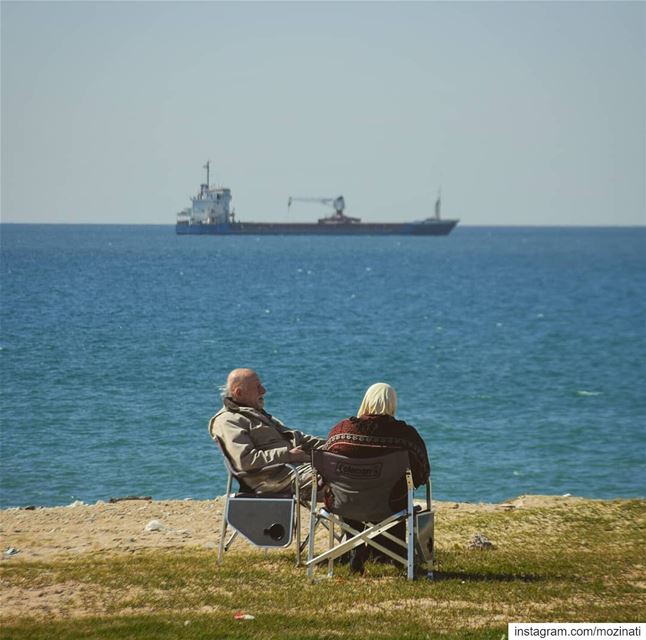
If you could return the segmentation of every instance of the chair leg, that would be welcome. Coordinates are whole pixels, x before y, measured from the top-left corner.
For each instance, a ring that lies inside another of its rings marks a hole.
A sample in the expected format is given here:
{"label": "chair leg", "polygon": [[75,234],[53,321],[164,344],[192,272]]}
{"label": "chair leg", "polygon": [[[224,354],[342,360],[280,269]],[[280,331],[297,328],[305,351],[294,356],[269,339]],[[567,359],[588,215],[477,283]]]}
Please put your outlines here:
{"label": "chair leg", "polygon": [[435,557],[434,546],[431,550],[430,559],[428,563],[427,579],[430,580],[434,580],[434,555]]}
{"label": "chair leg", "polygon": [[413,488],[410,470],[407,470],[408,492],[408,504],[406,521],[407,547],[407,580],[414,580],[414,565],[415,543],[415,520],[413,498]]}
{"label": "chair leg", "polygon": [[222,560],[224,552],[226,552],[229,548],[237,536],[239,531],[234,530],[231,534],[228,540],[227,539],[225,543],[226,532],[228,527],[225,520],[222,527],[218,553],[218,563],[220,564]]}
{"label": "chair leg", "polygon": [[238,535],[238,531],[234,530],[227,541],[226,542],[224,546],[224,552],[228,551],[229,548]]}
{"label": "chair leg", "polygon": [[[335,535],[335,529],[334,522],[330,520],[328,530],[328,537],[329,549],[332,549],[334,547]],[[332,577],[334,573],[334,560],[331,556],[328,560],[328,577]]]}
{"label": "chair leg", "polygon": [[223,555],[226,548],[225,545],[225,539],[227,528],[227,514],[228,502],[231,489],[232,482],[231,475],[229,475],[227,485],[227,490],[224,507],[223,506],[219,546],[218,555],[218,563],[222,562]]}
{"label": "chair leg", "polygon": [[414,531],[412,521],[412,517],[407,518],[407,541],[408,545],[407,552],[407,580],[414,580]]}
{"label": "chair leg", "polygon": [[[310,512],[310,524],[308,538],[308,562],[314,558],[315,531],[317,522],[316,505],[316,494],[317,488],[316,477],[316,473],[313,469],[311,493]],[[307,571],[308,578],[313,578],[314,565],[308,564]]]}
{"label": "chair leg", "polygon": [[227,529],[227,522],[225,517],[223,513],[221,529],[220,534],[220,538],[218,552],[218,559],[217,557],[218,564],[221,564],[224,552],[226,531]]}
{"label": "chair leg", "polygon": [[227,527],[227,517],[229,498],[231,494],[233,478],[231,472],[228,473],[225,499],[222,514],[222,518],[221,531],[218,554],[218,563],[222,562],[223,553],[227,549],[233,538],[225,545],[225,538]]}
{"label": "chair leg", "polygon": [[300,491],[298,475],[296,473],[295,494],[294,504],[295,514],[296,544],[296,566],[300,566],[301,562],[300,552],[301,554],[301,531],[300,508],[301,508],[300,501]]}

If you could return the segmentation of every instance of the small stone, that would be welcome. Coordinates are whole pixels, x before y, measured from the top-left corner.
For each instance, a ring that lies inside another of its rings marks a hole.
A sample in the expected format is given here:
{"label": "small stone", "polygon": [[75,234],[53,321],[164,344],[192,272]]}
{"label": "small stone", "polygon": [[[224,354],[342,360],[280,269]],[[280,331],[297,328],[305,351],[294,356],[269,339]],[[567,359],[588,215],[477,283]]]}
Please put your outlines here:
{"label": "small stone", "polygon": [[471,540],[468,545],[468,549],[473,550],[491,550],[497,548],[484,534],[480,533],[476,533]]}
{"label": "small stone", "polygon": [[160,521],[156,520],[152,520],[145,526],[145,530],[150,532],[155,531],[161,531],[165,528],[164,526]]}

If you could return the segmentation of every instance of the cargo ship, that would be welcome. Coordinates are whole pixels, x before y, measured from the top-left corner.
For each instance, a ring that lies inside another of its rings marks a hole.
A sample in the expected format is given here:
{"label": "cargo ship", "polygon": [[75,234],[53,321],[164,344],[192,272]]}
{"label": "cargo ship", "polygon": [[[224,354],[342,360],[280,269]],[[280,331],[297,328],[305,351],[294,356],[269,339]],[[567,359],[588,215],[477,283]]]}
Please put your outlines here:
{"label": "cargo ship", "polygon": [[459,219],[442,219],[440,213],[441,195],[436,199],[434,216],[423,220],[401,223],[379,223],[362,222],[360,218],[344,215],[345,201],[343,196],[332,198],[309,198],[289,197],[288,208],[295,202],[314,202],[331,206],[335,209],[332,215],[318,219],[316,223],[268,222],[247,222],[236,219],[235,210],[230,209],[232,197],[229,188],[211,186],[209,182],[210,162],[206,162],[206,182],[200,185],[200,189],[196,196],[191,198],[192,205],[177,213],[176,231],[177,235],[408,235],[441,236],[448,235],[458,223]]}

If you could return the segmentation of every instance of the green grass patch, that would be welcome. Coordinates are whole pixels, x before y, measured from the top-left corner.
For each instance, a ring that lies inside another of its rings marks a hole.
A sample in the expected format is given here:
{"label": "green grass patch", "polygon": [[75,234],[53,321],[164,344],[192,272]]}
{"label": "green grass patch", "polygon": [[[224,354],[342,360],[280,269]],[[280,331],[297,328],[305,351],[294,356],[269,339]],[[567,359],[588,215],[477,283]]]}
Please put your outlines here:
{"label": "green grass patch", "polygon": [[[493,638],[500,640],[510,622],[634,622],[646,619],[644,532],[646,501],[626,501],[584,501],[569,506],[438,515],[435,579],[409,582],[396,567],[368,564],[365,576],[352,576],[344,565],[330,578],[320,569],[313,583],[307,579],[304,567],[295,568],[291,551],[266,554],[240,543],[217,565],[215,552],[201,549],[161,550],[119,555],[90,554],[49,562],[2,562],[2,588],[21,604],[19,615],[4,606],[1,639],[171,639],[358,638]],[[467,542],[475,532],[482,532],[498,546],[494,551],[468,551]],[[234,620],[236,610],[253,615],[254,620]]]}

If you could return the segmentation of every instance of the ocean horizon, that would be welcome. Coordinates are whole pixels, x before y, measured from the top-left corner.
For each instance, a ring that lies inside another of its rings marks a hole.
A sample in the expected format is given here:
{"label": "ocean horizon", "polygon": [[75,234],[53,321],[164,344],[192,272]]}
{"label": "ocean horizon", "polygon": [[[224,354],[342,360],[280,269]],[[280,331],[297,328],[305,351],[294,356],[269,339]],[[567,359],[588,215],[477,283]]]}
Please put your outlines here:
{"label": "ocean horizon", "polygon": [[646,227],[488,227],[460,225],[448,237],[175,236],[174,225],[0,224],[0,363],[1,389],[0,507],[65,505],[80,499],[87,503],[128,495],[149,495],[156,499],[211,498],[225,492],[225,472],[206,425],[220,405],[219,387],[232,367],[247,366],[257,370],[267,388],[266,409],[291,427],[324,437],[337,421],[355,413],[366,388],[377,380],[393,384],[399,395],[398,417],[414,425],[425,439],[432,463],[434,496],[441,500],[498,502],[524,494],[570,494],[593,498],[644,497],[646,482],[643,457],[646,430]]}

